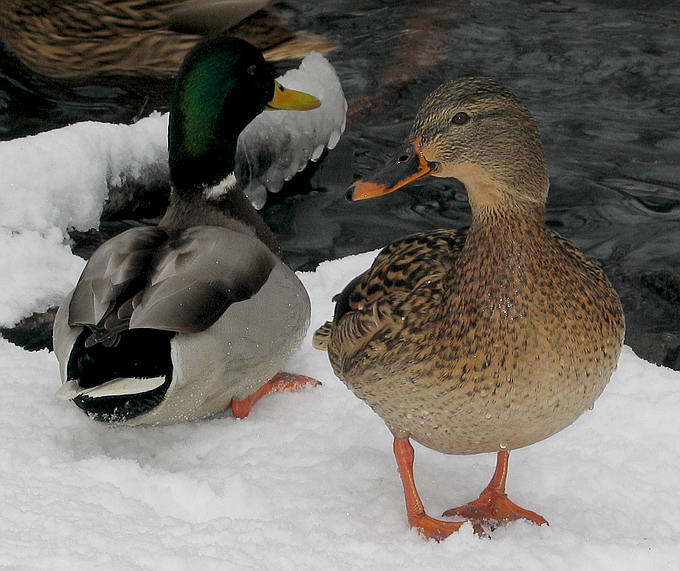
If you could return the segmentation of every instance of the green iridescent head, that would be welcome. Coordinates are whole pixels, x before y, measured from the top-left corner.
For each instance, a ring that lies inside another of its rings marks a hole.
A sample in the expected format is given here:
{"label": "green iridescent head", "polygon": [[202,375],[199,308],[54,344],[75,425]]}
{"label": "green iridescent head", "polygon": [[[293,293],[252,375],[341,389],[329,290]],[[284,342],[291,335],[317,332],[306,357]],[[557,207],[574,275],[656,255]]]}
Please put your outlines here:
{"label": "green iridescent head", "polygon": [[181,191],[189,191],[216,184],[234,170],[234,158],[238,136],[248,123],[266,108],[293,109],[303,110],[318,107],[320,102],[310,95],[285,89],[274,80],[273,72],[257,48],[242,39],[226,36],[219,36],[199,42],[187,55],[178,73],[171,104],[169,132],[169,155],[171,179],[175,188]]}

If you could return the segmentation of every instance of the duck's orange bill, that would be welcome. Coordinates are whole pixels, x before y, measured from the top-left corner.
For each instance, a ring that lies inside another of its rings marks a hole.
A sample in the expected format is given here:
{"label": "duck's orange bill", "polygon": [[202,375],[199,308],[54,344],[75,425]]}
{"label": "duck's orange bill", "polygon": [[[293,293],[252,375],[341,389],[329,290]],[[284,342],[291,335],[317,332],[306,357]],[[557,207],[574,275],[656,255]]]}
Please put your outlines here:
{"label": "duck's orange bill", "polygon": [[418,141],[410,143],[393,157],[382,169],[370,177],[357,181],[347,189],[346,194],[348,200],[355,201],[373,198],[390,193],[434,171],[435,165],[424,158],[420,151],[420,146]]}

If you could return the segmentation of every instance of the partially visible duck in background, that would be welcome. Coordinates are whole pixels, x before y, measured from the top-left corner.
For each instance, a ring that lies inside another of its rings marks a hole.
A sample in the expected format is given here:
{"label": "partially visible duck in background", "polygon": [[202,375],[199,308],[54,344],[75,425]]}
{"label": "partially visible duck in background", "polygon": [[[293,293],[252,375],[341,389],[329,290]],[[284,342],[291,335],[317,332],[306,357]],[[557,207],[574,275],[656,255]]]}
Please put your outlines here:
{"label": "partially visible duck in background", "polygon": [[302,57],[311,50],[326,52],[333,48],[331,43],[321,36],[294,31],[288,24],[271,11],[261,11],[272,2],[265,0],[4,0],[0,4],[0,39],[17,58],[33,71],[49,77],[70,80],[100,74],[125,74],[172,77],[176,74],[185,55],[204,36],[230,30],[230,34],[249,41],[264,52],[265,58],[272,61]]}
{"label": "partially visible duck in background", "polygon": [[444,513],[470,520],[479,534],[487,523],[495,524],[523,518],[542,525],[546,519],[509,501],[505,488],[509,451],[541,441],[563,429],[592,407],[614,372],[624,337],[624,319],[619,298],[601,269],[544,224],[549,178],[537,126],[522,100],[498,82],[488,78],[466,78],[444,83],[427,98],[418,112],[407,142],[383,171],[350,187],[347,198],[361,200],[387,194],[425,175],[457,179],[465,185],[474,216],[468,231],[444,230],[420,233],[392,243],[379,254],[370,269],[348,284],[337,298],[334,318],[315,333],[314,346],[327,350],[333,369],[343,382],[381,416],[394,436],[394,452],[403,484],[409,523],[426,537],[440,540],[459,529],[463,522],[444,521],[428,516],[416,489],[413,474],[414,453],[409,439],[446,454],[497,453],[497,467],[493,478],[477,500]]}
{"label": "partially visible duck in background", "polygon": [[299,345],[308,328],[310,309],[308,295],[297,277],[280,259],[280,248],[273,234],[242,192],[233,173],[237,139],[244,127],[265,108],[307,110],[320,106],[319,100],[305,93],[289,90],[277,82],[258,49],[240,39],[222,36],[201,42],[187,56],[178,74],[172,101],[168,139],[172,190],[169,206],[158,226],[135,227],[111,239],[94,252],[73,291],[59,308],[54,325],[54,345],[63,383],[58,395],[74,402],[95,419],[132,425],[166,424],[202,418],[231,407],[235,416],[246,417],[255,401],[268,392],[318,384],[314,379],[278,372]]}

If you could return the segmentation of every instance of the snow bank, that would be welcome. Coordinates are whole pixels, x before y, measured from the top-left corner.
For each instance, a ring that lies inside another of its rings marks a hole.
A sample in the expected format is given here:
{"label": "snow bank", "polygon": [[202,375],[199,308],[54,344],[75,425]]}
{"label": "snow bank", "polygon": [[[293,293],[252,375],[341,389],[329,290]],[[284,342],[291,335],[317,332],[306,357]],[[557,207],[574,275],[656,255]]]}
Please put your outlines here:
{"label": "snow bank", "polygon": [[86,122],[12,141],[0,142],[0,260],[6,265],[0,273],[0,325],[10,325],[33,311],[42,310],[57,303],[76,282],[84,262],[71,254],[66,242],[68,228],[83,230],[97,227],[109,187],[120,185],[124,177],[139,177],[144,168],[167,160],[167,116],[155,114],[132,125],[120,125]]}
{"label": "snow bank", "polygon": [[[58,303],[76,282],[84,264],[68,249],[68,229],[85,230],[98,227],[103,206],[110,190],[131,179],[143,184],[146,177],[167,171],[167,134],[168,116],[156,113],[132,125],[119,125],[85,122],[24,138],[0,143],[0,261],[7,264],[0,273],[0,325],[10,326],[34,311],[41,311]],[[307,112],[275,111],[259,115],[246,129],[239,140],[236,159],[242,162],[237,170],[250,197],[259,208],[265,203],[267,190],[274,192],[310,160],[317,160],[325,147],[333,148],[344,130],[346,104],[338,78],[328,60],[313,52],[303,60],[299,69],[290,71],[280,78],[282,85],[306,90],[322,99],[322,108]],[[15,263],[25,258],[26,264]]]}
{"label": "snow bank", "polygon": [[299,68],[288,71],[279,80],[284,86],[312,94],[322,102],[321,107],[310,111],[275,111],[260,114],[246,127],[239,137],[236,155],[236,177],[257,209],[262,208],[266,202],[267,192],[278,192],[285,182],[298,172],[304,169],[308,162],[318,160],[325,148],[333,149],[344,131],[347,105],[339,79],[333,68],[325,58],[318,53],[313,52],[304,58]]}
{"label": "snow bank", "polygon": [[[477,539],[468,525],[441,544],[423,541],[406,523],[401,486],[391,451],[391,437],[381,420],[334,377],[324,353],[311,349],[309,338],[287,369],[317,377],[324,383],[321,388],[269,396],[256,405],[250,418],[238,422],[227,413],[206,421],[169,427],[141,429],[113,428],[92,422],[73,405],[53,398],[60,383],[56,360],[49,352],[28,353],[0,339],[0,374],[5,392],[0,400],[0,493],[4,510],[0,523],[0,565],[13,569],[184,570],[192,569],[315,570],[392,569],[678,570],[680,562],[680,498],[677,475],[680,471],[680,373],[645,363],[625,348],[616,375],[592,411],[551,439],[512,453],[508,487],[513,500],[544,515],[552,524],[545,528],[518,521],[496,531],[492,540]],[[493,473],[494,455],[446,456],[416,445],[416,477],[426,506],[432,515],[476,497]],[[316,326],[332,315],[331,295],[372,262],[373,252],[322,264],[315,273],[301,274],[313,303],[312,325]]]}

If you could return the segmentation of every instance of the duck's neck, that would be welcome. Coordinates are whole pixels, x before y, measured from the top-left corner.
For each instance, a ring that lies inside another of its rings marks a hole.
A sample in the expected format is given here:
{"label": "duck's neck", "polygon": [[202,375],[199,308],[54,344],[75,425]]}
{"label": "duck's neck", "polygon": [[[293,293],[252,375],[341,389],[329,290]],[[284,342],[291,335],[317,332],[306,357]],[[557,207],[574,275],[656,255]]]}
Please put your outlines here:
{"label": "duck's neck", "polygon": [[514,252],[514,256],[525,249],[526,244],[538,240],[544,239],[548,232],[545,223],[545,199],[547,195],[549,183],[546,169],[536,167],[530,174],[524,173],[516,181],[511,177],[495,177],[487,168],[469,162],[446,167],[437,175],[455,177],[465,185],[473,213],[472,223],[467,235],[464,255],[483,255],[485,251],[500,254]]}
{"label": "duck's neck", "polygon": [[170,129],[169,142],[170,153],[169,160],[171,180],[176,193],[182,196],[200,195],[207,189],[213,188],[225,180],[234,169],[238,132],[231,136],[222,135],[212,144],[207,144],[198,152],[193,152],[190,142],[184,140],[184,135],[177,129]]}
{"label": "duck's neck", "polygon": [[521,238],[522,230],[534,228],[545,229],[545,209],[543,205],[515,204],[511,206],[505,205],[486,207],[473,208],[473,213],[470,231],[479,232],[485,232],[495,228],[510,232],[512,228],[512,237]]}
{"label": "duck's neck", "polygon": [[281,256],[281,249],[274,235],[262,217],[254,207],[237,184],[214,200],[206,199],[201,192],[188,193],[178,192],[174,187],[171,193],[169,204],[165,214],[159,223],[159,227],[170,231],[183,229],[199,225],[209,225],[220,226],[243,232],[251,232],[266,245],[277,256]]}
{"label": "duck's neck", "polygon": [[484,260],[486,264],[499,265],[505,268],[512,268],[514,261],[522,260],[535,255],[535,250],[549,238],[550,232],[545,223],[545,211],[543,206],[516,205],[512,208],[502,207],[479,208],[474,211],[471,225],[467,233],[466,242],[462,253],[466,259],[477,258]]}
{"label": "duck's neck", "polygon": [[234,176],[235,159],[238,137],[245,126],[257,113],[240,100],[235,100],[229,89],[218,89],[208,81],[193,81],[189,90],[186,78],[179,78],[171,111],[168,138],[170,174],[173,187],[168,208],[159,226],[169,230],[179,230],[198,225],[210,225],[221,226],[244,232],[252,232],[277,255],[282,251],[272,232],[241,190]]}
{"label": "duck's neck", "polygon": [[545,224],[543,208],[510,209],[496,208],[483,208],[474,212],[472,223],[467,233],[464,247],[448,275],[448,289],[451,293],[443,309],[449,320],[461,315],[482,319],[494,314],[502,315],[506,318],[520,317],[525,313],[524,292],[535,279],[537,268],[547,265],[552,247],[551,233]]}

